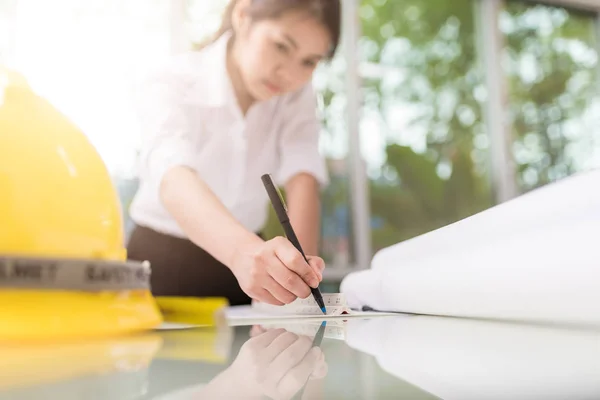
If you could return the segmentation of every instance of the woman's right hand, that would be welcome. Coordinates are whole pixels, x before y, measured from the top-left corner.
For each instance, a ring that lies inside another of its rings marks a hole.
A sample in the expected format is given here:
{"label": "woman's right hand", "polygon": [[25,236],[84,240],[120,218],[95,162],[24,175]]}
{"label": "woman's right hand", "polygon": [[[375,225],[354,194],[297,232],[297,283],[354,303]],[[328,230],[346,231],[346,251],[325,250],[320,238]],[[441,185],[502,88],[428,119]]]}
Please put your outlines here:
{"label": "woman's right hand", "polygon": [[235,252],[232,262],[231,269],[244,292],[253,299],[266,303],[276,305],[288,304],[299,298],[306,298],[311,294],[310,287],[316,288],[322,279],[322,272],[324,268],[324,261],[318,257],[307,257],[309,264],[305,261],[301,253],[294,247],[290,241],[282,237],[277,237],[268,241],[256,241],[249,245],[243,246]]}

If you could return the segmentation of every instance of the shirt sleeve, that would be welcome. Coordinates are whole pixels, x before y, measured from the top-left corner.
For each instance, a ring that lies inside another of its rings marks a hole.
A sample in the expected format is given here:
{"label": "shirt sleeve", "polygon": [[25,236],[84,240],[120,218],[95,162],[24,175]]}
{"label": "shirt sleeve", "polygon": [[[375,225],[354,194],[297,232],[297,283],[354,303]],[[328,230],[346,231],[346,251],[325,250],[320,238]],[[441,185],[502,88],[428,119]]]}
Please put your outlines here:
{"label": "shirt sleeve", "polygon": [[165,173],[174,166],[186,166],[193,168],[194,163],[192,114],[186,96],[190,89],[190,83],[186,79],[171,72],[162,71],[154,74],[143,81],[136,90],[135,101],[142,141],[139,164],[140,174],[148,183],[158,188]]}
{"label": "shirt sleeve", "polygon": [[329,183],[329,178],[326,163],[319,151],[319,138],[322,126],[318,120],[316,98],[312,87],[310,84],[292,95],[286,103],[283,118],[283,124],[279,143],[280,161],[279,168],[275,178],[278,185],[285,185],[291,178],[300,173],[307,173],[313,176],[319,183],[322,188]]}

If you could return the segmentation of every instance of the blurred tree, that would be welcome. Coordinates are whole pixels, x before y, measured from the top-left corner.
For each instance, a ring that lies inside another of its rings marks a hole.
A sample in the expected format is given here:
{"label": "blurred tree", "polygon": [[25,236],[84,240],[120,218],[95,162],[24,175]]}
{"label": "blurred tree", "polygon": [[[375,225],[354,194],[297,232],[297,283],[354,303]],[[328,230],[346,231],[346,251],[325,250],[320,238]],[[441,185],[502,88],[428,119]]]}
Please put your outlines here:
{"label": "blurred tree", "polygon": [[[474,0],[362,0],[360,10],[363,35],[360,43],[363,66],[374,66],[383,72],[366,74],[363,83],[364,115],[380,115],[387,140],[384,163],[379,176],[370,180],[371,212],[373,219],[372,241],[374,250],[402,241],[472,215],[494,205],[489,176],[489,146],[483,113],[486,91],[483,71],[478,52],[475,6]],[[568,11],[562,8],[509,1],[500,21],[479,21],[483,23],[499,23],[506,37],[507,69],[514,137],[514,155],[520,167],[517,178],[525,190],[559,179],[576,171],[578,158],[570,145],[577,134],[573,132],[572,122],[582,115],[597,94],[596,73],[598,56],[594,49],[592,16]],[[416,117],[401,128],[394,127],[389,114],[417,109]],[[422,145],[403,139],[403,130],[422,137]],[[344,94],[325,91],[326,105]],[[339,126],[343,122],[329,115],[328,125]]]}
{"label": "blurred tree", "polygon": [[399,0],[393,1],[363,0],[360,9],[363,35],[361,42],[363,61],[387,67],[388,71],[384,76],[365,80],[365,97],[373,99],[364,106],[374,108],[381,114],[398,105],[415,105],[419,113],[403,129],[423,132],[424,147],[402,142],[402,132],[396,131],[388,125],[386,159],[383,169],[392,170],[393,179],[376,179],[371,182],[371,211],[373,216],[381,218],[384,222],[381,228],[373,230],[373,246],[375,250],[432,230],[478,212],[493,205],[487,172],[486,146],[475,146],[477,138],[486,134],[482,113],[482,96],[478,95],[483,88],[483,73],[478,59],[475,27],[474,2],[470,0]]}
{"label": "blurred tree", "polygon": [[515,158],[519,167],[519,184],[524,192],[568,176],[580,170],[593,148],[584,144],[598,135],[598,130],[585,129],[582,119],[593,103],[598,101],[598,55],[594,33],[595,15],[572,11],[564,8],[509,2],[501,21],[501,27],[506,36],[506,70],[509,81],[510,114],[513,124],[514,148]]}

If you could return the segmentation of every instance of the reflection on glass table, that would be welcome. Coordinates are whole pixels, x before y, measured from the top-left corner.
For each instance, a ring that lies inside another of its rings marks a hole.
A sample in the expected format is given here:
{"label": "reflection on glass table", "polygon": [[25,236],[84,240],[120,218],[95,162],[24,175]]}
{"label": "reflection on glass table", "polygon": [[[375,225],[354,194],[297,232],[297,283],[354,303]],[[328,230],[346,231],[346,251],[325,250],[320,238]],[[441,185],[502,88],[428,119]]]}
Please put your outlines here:
{"label": "reflection on glass table", "polygon": [[434,399],[435,397],[382,371],[373,361],[371,356],[365,356],[345,346],[346,322],[336,321],[319,321],[309,322],[298,320],[251,326],[247,332],[248,338],[240,347],[230,365],[210,380],[165,392],[152,399],[159,400],[214,399],[337,399],[389,398],[394,393],[394,398],[407,399]]}
{"label": "reflection on glass table", "polygon": [[450,399],[462,400],[479,399],[600,399],[600,327],[573,327],[408,315],[331,321],[321,330],[322,342],[318,338],[322,323],[299,320],[249,326],[201,328],[152,332],[145,335],[91,342],[25,345],[0,345],[0,399],[143,399],[166,400],[207,399]]}
{"label": "reflection on glass table", "polygon": [[[256,326],[251,332],[251,337],[241,348],[238,355],[231,365],[210,382],[193,393],[195,398],[210,398],[261,399],[265,397],[275,399],[291,399],[297,394],[304,394],[303,398],[320,398],[319,387],[314,383],[325,378],[327,371],[327,366],[323,352],[318,345],[313,346],[313,339],[307,336],[294,334],[283,329],[262,329]],[[163,398],[180,398],[175,394]]]}
{"label": "reflection on glass table", "polygon": [[397,399],[435,399],[431,395],[385,372],[374,362],[374,358],[352,349],[345,344],[346,324],[340,321],[322,330],[322,343],[318,338],[322,322],[289,321],[284,324],[205,328],[159,331],[144,335],[89,342],[8,346],[0,344],[0,350],[4,356],[4,362],[0,362],[0,399],[122,399],[182,400],[187,399],[337,399],[389,398],[392,392]]}
{"label": "reflection on glass table", "polygon": [[348,321],[346,343],[356,350],[374,355],[384,370],[443,399],[469,400],[482,399],[519,399],[523,400],[552,399],[600,399],[600,327],[579,327],[559,326],[423,316],[408,316],[404,318],[386,318]]}

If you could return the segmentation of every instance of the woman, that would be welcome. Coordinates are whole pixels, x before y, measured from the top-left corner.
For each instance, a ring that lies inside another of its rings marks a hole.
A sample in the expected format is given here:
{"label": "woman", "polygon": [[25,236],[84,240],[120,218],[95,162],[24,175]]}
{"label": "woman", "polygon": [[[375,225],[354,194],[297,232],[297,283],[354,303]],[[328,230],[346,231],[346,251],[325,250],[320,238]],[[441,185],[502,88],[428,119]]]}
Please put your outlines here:
{"label": "woman", "polygon": [[322,279],[323,259],[309,256],[309,264],[286,238],[263,240],[260,233],[267,219],[269,203],[260,176],[270,172],[286,190],[290,218],[304,251],[313,255],[317,253],[319,226],[319,190],[328,180],[325,164],[318,152],[318,126],[314,95],[310,84],[313,72],[320,61],[331,58],[337,48],[340,32],[340,0],[231,0],[216,38],[198,51],[179,56],[144,84],[139,103],[144,144],[141,159],[140,187],[129,212],[136,225],[128,245],[129,258],[136,260],[149,260],[152,266],[151,282],[154,294],[160,296],[224,296],[233,304],[247,304],[253,299],[276,305],[288,304],[299,297],[306,298]]}

